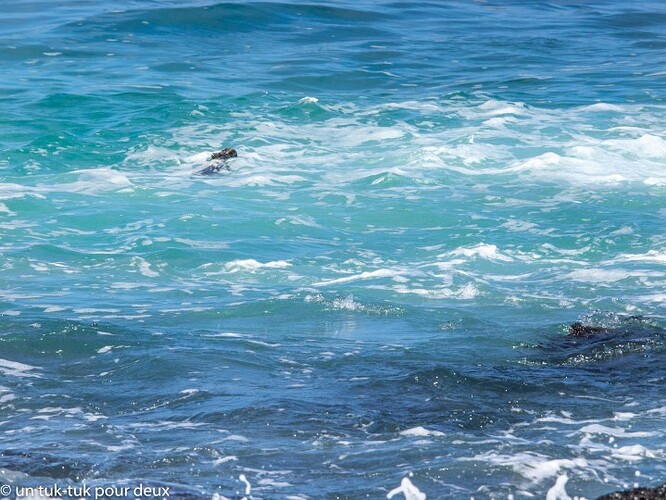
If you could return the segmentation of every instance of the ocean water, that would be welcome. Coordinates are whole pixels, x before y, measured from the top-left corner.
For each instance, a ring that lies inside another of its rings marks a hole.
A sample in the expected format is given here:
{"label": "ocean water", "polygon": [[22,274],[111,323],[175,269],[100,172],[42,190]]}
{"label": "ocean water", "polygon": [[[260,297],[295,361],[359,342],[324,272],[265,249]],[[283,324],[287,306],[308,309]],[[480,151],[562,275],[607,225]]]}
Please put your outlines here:
{"label": "ocean water", "polygon": [[[29,486],[89,486],[98,498],[132,498],[138,485],[169,489],[169,498],[305,499],[332,498],[593,498],[618,489],[666,482],[666,6],[661,2],[491,0],[410,3],[390,0],[224,2],[205,0],[3,0],[0,21],[0,482],[11,499]],[[218,176],[196,176],[213,151],[233,146],[239,153]],[[576,321],[608,331],[587,337],[567,337],[568,325]]]}

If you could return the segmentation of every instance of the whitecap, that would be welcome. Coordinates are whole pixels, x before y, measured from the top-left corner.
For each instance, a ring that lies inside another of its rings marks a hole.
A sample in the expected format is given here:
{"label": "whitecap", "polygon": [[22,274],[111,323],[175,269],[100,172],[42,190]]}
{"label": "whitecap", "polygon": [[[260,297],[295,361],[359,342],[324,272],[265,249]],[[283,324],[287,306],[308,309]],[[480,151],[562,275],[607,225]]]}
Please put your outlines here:
{"label": "whitecap", "polygon": [[151,264],[142,257],[134,256],[131,261],[131,265],[138,268],[138,272],[142,275],[148,277],[156,277],[160,276],[160,273],[152,269]]}
{"label": "whitecap", "polygon": [[405,477],[402,480],[400,485],[387,493],[386,497],[390,499],[399,494],[403,494],[406,500],[426,500],[426,494],[422,492],[411,482],[409,478]]}
{"label": "whitecap", "polygon": [[255,272],[262,269],[283,269],[291,266],[291,264],[285,260],[271,261],[263,263],[253,259],[238,259],[236,260],[230,261],[224,264],[225,271],[232,273],[243,271]]}
{"label": "whitecap", "polygon": [[481,294],[477,287],[472,283],[468,283],[458,289],[454,289],[447,287],[432,287],[428,288],[414,287],[409,287],[401,284],[394,287],[395,291],[402,294],[414,294],[431,299],[451,299],[449,298],[464,300],[472,299]]}
{"label": "whitecap", "polygon": [[354,281],[389,277],[393,277],[397,275],[396,270],[386,269],[379,269],[374,271],[368,271],[353,275],[335,279],[320,281],[312,284],[312,286],[318,287],[351,282]]}
{"label": "whitecap", "polygon": [[624,446],[617,448],[613,448],[609,451],[614,458],[621,460],[633,462],[642,460],[646,458],[650,458],[653,459],[658,457],[654,452],[643,446],[637,444],[635,445]]}
{"label": "whitecap", "polygon": [[643,437],[651,437],[658,434],[655,432],[639,431],[631,432],[621,428],[608,427],[600,424],[591,424],[582,428],[576,432],[592,434],[602,434],[617,437],[632,437],[636,438]]}
{"label": "whitecap", "polygon": [[74,182],[68,183],[48,185],[42,185],[38,188],[44,192],[62,192],[88,194],[94,194],[107,191],[122,191],[132,189],[134,185],[125,174],[110,168],[93,168],[95,169],[73,171],[71,174],[78,175],[78,180]]}
{"label": "whitecap", "polygon": [[41,375],[32,372],[35,370],[40,370],[40,368],[26,364],[14,361],[12,361],[0,358],[0,371],[6,375],[18,377],[30,377],[41,378]]}
{"label": "whitecap", "polygon": [[499,252],[497,246],[492,244],[486,244],[482,243],[472,247],[461,247],[452,251],[447,255],[470,257],[480,257],[489,260],[508,262],[514,261],[512,258]]}
{"label": "whitecap", "polygon": [[579,269],[562,275],[562,279],[593,283],[613,283],[637,274],[621,269],[609,269],[591,268],[589,269]]}
{"label": "whitecap", "polygon": [[408,429],[407,429],[400,432],[400,435],[404,436],[413,437],[430,437],[428,436],[441,437],[446,435],[443,432],[434,430],[429,430],[423,427],[420,426]]}
{"label": "whitecap", "polygon": [[245,495],[249,496],[251,493],[252,486],[251,485],[244,474],[240,474],[239,476],[239,480],[244,483],[245,487],[245,492],[244,490]]}
{"label": "whitecap", "polygon": [[521,452],[511,455],[506,455],[492,451],[476,455],[471,458],[462,458],[463,461],[479,461],[486,462],[492,465],[504,467],[509,466],[517,473],[529,480],[536,482],[541,482],[546,479],[556,476],[564,469],[572,470],[579,469],[587,469],[589,465],[588,461],[581,457],[573,459],[551,459],[543,455],[531,452]]}
{"label": "whitecap", "polygon": [[298,101],[298,104],[315,104],[319,102],[319,98],[307,96],[302,98]]}
{"label": "whitecap", "polygon": [[616,261],[629,261],[627,262],[636,261],[643,262],[662,263],[666,263],[666,251],[658,250],[650,250],[643,254],[623,254],[619,255]]}
{"label": "whitecap", "polygon": [[609,112],[626,113],[626,107],[624,107],[612,104],[599,102],[601,103],[597,103],[590,105],[584,106],[578,109],[584,112],[590,111],[595,112]]}
{"label": "whitecap", "polygon": [[631,153],[642,158],[661,158],[666,156],[666,141],[660,137],[650,134],[644,134],[636,139],[611,139],[604,141],[604,144],[614,149],[618,149],[624,152]]}
{"label": "whitecap", "polygon": [[558,476],[554,486],[549,489],[546,495],[546,500],[572,500],[570,496],[566,492],[565,486],[568,481],[568,476],[565,474],[561,474],[563,475]]}
{"label": "whitecap", "polygon": [[642,182],[648,186],[658,186],[656,187],[666,186],[666,177],[649,177],[647,178]]}

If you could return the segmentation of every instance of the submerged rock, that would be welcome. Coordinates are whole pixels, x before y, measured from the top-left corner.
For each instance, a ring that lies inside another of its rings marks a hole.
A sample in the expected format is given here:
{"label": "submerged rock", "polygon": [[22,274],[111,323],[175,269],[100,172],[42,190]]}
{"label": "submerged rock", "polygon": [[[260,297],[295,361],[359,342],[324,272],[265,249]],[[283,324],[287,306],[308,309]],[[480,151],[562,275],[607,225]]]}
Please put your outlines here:
{"label": "submerged rock", "polygon": [[604,333],[608,333],[609,329],[602,327],[598,327],[587,325],[585,325],[581,322],[574,322],[569,327],[568,336],[580,337],[588,335]]}
{"label": "submerged rock", "polygon": [[661,500],[666,499],[666,484],[652,488],[637,488],[629,490],[611,493],[597,498],[597,500]]}
{"label": "submerged rock", "polygon": [[226,161],[228,159],[237,157],[237,153],[235,149],[231,148],[226,148],[221,151],[213,153],[211,156],[211,163],[203,169],[197,172],[198,175],[211,175],[223,171],[231,171]]}
{"label": "submerged rock", "polygon": [[595,326],[578,321],[569,325],[568,336],[573,337],[584,337],[590,335],[604,334],[616,332],[620,333],[630,328],[640,326],[646,323],[646,319],[640,316],[629,316],[625,317],[615,317],[614,320],[607,325],[601,325]]}

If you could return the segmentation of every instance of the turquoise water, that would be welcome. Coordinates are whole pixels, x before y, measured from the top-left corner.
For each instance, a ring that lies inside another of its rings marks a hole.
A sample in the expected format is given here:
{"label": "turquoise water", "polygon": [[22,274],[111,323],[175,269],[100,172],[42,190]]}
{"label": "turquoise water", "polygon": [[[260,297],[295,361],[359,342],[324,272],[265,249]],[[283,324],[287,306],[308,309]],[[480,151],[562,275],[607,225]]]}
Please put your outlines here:
{"label": "turquoise water", "polygon": [[[622,488],[666,482],[666,315],[666,10],[660,2],[544,2],[499,0],[414,3],[365,0],[333,3],[169,1],[5,0],[0,23],[0,457],[0,481],[15,493],[28,486],[157,487],[178,498],[383,498],[402,485],[392,498],[545,498],[546,494],[592,498]],[[227,173],[198,176],[211,153],[227,146],[238,149]],[[576,321],[610,330],[588,338],[567,337],[568,325]],[[134,498],[102,492],[98,498]]]}

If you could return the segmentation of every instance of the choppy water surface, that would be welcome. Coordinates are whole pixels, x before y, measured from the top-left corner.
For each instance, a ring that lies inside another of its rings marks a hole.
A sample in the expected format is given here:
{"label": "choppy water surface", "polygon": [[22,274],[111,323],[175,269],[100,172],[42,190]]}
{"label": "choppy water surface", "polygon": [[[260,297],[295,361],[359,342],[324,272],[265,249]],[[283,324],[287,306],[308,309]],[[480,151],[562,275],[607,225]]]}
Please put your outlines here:
{"label": "choppy water surface", "polygon": [[[666,482],[666,320],[664,313],[666,274],[666,10],[660,2],[408,2],[366,1],[325,3],[135,0],[126,2],[6,0],[0,22],[0,392],[0,482],[12,485],[161,486],[184,498],[383,498],[402,483],[434,498],[544,498],[548,492],[591,498],[618,489]],[[228,146],[238,149],[228,172],[208,177],[194,175],[211,152]],[[591,338],[567,337],[567,325],[575,321],[609,329]]]}

